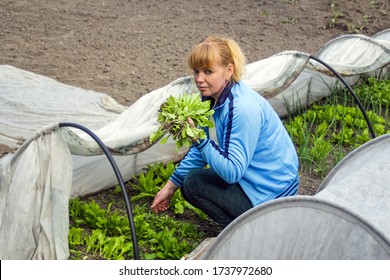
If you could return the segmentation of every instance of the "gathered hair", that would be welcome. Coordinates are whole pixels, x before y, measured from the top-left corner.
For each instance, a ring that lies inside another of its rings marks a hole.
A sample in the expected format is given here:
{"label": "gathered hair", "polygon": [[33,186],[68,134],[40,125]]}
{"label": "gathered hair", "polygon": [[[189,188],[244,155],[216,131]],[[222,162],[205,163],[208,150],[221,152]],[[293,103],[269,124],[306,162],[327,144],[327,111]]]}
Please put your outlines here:
{"label": "gathered hair", "polygon": [[209,36],[204,40],[194,47],[190,53],[189,53],[187,61],[188,66],[192,71],[194,68],[211,67],[216,63],[225,66],[231,64],[234,66],[234,70],[232,78],[237,83],[242,77],[244,73],[245,66],[246,60],[244,55],[241,49],[237,43],[233,39],[214,36]]}

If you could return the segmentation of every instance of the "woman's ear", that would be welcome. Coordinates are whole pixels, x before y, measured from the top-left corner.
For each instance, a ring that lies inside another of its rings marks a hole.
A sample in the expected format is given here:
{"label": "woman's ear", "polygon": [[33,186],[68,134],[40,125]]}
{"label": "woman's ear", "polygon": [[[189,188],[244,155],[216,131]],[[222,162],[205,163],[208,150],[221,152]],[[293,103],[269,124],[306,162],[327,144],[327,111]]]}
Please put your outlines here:
{"label": "woman's ear", "polygon": [[227,67],[227,80],[229,81],[231,80],[234,73],[234,65],[230,63],[229,63]]}

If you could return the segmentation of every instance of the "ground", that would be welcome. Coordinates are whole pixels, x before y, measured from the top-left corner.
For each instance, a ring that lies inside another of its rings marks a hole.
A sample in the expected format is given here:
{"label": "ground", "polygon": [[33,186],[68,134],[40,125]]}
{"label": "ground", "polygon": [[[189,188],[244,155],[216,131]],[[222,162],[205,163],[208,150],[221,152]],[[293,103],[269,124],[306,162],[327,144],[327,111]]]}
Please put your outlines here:
{"label": "ground", "polygon": [[[288,50],[295,50],[315,55],[330,39],[356,32],[369,36],[390,27],[389,17],[390,11],[390,4],[388,0],[369,1],[331,0],[232,0],[217,1],[201,0],[196,1],[162,0],[119,0],[99,1],[59,0],[55,1],[43,0],[5,0],[0,2],[0,64],[7,64],[50,77],[67,84],[109,94],[121,104],[129,106],[141,96],[153,90],[164,86],[176,79],[188,74],[185,62],[186,55],[194,45],[209,34],[216,34],[234,38],[241,46],[249,63],[266,58],[276,53]],[[300,193],[313,194],[321,181],[316,177],[301,173],[301,182]],[[0,157],[10,151],[0,144]]]}

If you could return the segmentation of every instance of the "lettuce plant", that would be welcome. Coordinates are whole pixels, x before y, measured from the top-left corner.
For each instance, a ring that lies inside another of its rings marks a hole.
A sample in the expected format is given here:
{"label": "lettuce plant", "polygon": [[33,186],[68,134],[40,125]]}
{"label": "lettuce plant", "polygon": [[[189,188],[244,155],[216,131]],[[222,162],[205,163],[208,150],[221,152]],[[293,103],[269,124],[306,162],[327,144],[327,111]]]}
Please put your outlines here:
{"label": "lettuce plant", "polygon": [[[199,93],[192,94],[184,94],[176,98],[171,95],[161,106],[157,116],[157,120],[160,125],[157,131],[150,136],[150,142],[153,143],[160,139],[162,144],[166,143],[170,136],[176,142],[177,150],[183,147],[189,148],[194,140],[206,138],[206,134],[203,128],[206,127],[213,127],[214,125],[209,118],[215,112],[210,107],[210,101],[206,101],[202,102]],[[193,128],[187,121],[188,117],[192,119],[195,125]],[[168,135],[164,137],[167,133]]]}

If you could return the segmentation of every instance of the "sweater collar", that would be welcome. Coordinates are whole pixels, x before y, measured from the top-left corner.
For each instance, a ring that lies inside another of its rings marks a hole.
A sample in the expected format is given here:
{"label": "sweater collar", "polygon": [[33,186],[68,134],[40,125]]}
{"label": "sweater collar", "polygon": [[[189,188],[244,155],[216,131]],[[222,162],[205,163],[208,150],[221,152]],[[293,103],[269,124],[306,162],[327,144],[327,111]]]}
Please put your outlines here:
{"label": "sweater collar", "polygon": [[235,83],[231,81],[227,83],[215,105],[215,99],[211,97],[202,97],[202,101],[210,100],[211,103],[210,108],[217,108],[223,104],[231,92],[231,88],[232,88],[234,84]]}

